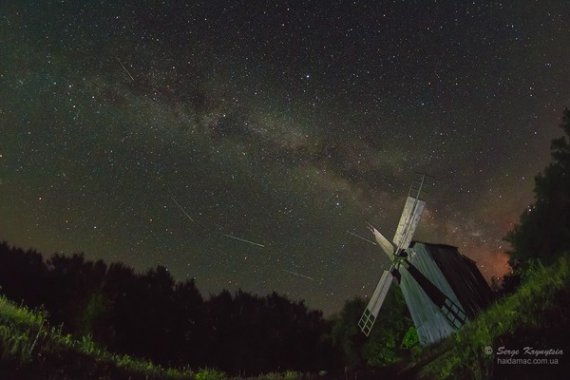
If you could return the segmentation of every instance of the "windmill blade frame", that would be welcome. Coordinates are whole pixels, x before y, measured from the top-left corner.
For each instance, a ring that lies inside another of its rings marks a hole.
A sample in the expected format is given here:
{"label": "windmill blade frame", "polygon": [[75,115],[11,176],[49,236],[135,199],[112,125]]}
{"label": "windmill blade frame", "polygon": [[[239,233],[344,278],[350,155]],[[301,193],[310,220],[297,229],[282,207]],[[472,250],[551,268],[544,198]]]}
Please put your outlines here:
{"label": "windmill blade frame", "polygon": [[373,234],[378,244],[393,262],[389,272],[385,270],[360,319],[358,325],[363,333],[368,337],[391,285],[395,279],[400,282],[401,276],[398,270],[401,262],[405,257],[404,250],[409,247],[414,233],[416,229],[426,203],[418,198],[423,187],[426,175],[422,175],[418,182],[411,186],[400,219],[396,233],[393,240],[393,244],[378,231],[374,227],[370,226],[370,230]]}
{"label": "windmill blade frame", "polygon": [[385,270],[374,291],[365,310],[364,311],[358,323],[358,325],[363,333],[368,337],[377,318],[379,312],[386,298],[394,279],[393,273]]}
{"label": "windmill blade frame", "polygon": [[408,196],[393,239],[394,244],[401,250],[403,250],[409,247],[415,231],[419,223],[421,215],[425,207],[425,202],[416,197]]}
{"label": "windmill blade frame", "polygon": [[369,229],[373,234],[376,241],[376,242],[386,254],[389,257],[390,261],[394,261],[395,249],[394,245],[376,229],[376,228],[369,224]]}

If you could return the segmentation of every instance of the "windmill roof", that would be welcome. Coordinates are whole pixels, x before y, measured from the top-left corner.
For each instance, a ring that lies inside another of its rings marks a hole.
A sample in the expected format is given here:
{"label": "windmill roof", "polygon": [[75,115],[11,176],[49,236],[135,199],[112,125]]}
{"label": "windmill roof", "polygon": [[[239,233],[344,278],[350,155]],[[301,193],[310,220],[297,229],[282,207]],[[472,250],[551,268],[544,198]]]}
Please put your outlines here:
{"label": "windmill roof", "polygon": [[458,247],[452,245],[440,243],[435,243],[418,240],[413,240],[411,246],[412,246],[412,248],[415,243],[419,243],[428,246],[436,246],[453,248],[458,249]]}

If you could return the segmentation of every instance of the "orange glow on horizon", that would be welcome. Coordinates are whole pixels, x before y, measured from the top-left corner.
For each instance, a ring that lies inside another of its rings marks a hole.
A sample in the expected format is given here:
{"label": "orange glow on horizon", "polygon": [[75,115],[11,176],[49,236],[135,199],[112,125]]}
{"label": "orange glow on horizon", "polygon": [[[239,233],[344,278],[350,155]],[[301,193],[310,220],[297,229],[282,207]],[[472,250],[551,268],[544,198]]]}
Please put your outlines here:
{"label": "orange glow on horizon", "polygon": [[483,246],[478,246],[480,247],[465,248],[462,253],[473,260],[476,261],[477,265],[485,279],[490,283],[492,278],[501,279],[505,274],[510,273],[511,269],[510,265],[508,264],[509,256],[504,250],[494,249]]}

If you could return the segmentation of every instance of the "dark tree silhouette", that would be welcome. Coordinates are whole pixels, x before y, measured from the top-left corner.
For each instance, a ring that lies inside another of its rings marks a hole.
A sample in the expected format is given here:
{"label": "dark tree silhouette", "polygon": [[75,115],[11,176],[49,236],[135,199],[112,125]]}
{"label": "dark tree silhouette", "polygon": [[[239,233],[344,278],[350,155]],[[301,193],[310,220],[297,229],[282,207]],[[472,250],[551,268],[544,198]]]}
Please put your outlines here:
{"label": "dark tree silhouette", "polygon": [[332,336],[335,343],[341,350],[343,355],[343,361],[347,366],[356,368],[365,366],[380,367],[388,366],[396,363],[408,354],[409,348],[403,345],[405,339],[412,340],[406,336],[408,332],[415,332],[413,322],[410,316],[404,299],[400,289],[396,287],[389,292],[370,335],[367,339],[359,329],[357,324],[366,305],[364,299],[356,298],[347,302],[333,324]]}
{"label": "dark tree silhouette", "polygon": [[351,367],[362,366],[365,362],[363,355],[362,348],[366,340],[365,336],[361,333],[357,324],[361,315],[366,305],[366,301],[361,298],[356,298],[346,302],[343,308],[338,316],[334,318],[332,337],[334,343],[341,351],[344,358],[344,363]]}
{"label": "dark tree silhouette", "polygon": [[561,127],[566,135],[552,141],[551,148],[552,162],[546,167],[544,171],[535,178],[535,200],[521,216],[519,222],[506,238],[512,244],[511,265],[516,269],[519,265],[523,265],[531,259],[539,259],[546,264],[551,264],[561,253],[570,251],[570,110],[566,109],[564,112]]}
{"label": "dark tree silhouette", "polygon": [[2,293],[8,295],[12,299],[18,302],[25,300],[27,304],[32,307],[38,307],[46,302],[47,290],[33,285],[35,284],[47,284],[47,269],[42,256],[33,250],[25,251],[17,248],[13,248],[4,242],[0,244],[0,279],[2,279],[0,285]]}
{"label": "dark tree silhouette", "polygon": [[160,266],[141,274],[120,263],[106,264],[101,261],[94,262],[86,260],[82,254],[67,256],[56,254],[45,262],[39,253],[32,251],[25,252],[2,243],[0,247],[0,285],[4,296],[33,307],[43,306],[47,311],[52,324],[62,325],[64,330],[77,336],[88,335],[114,352],[133,354],[167,366],[215,367],[232,373],[248,375],[278,370],[316,371],[325,368],[333,368],[341,365],[330,337],[330,324],[323,319],[321,312],[308,310],[303,302],[294,302],[276,293],[262,297],[239,291],[233,294],[225,290],[206,301],[202,298],[193,280],[177,283],[165,267]]}

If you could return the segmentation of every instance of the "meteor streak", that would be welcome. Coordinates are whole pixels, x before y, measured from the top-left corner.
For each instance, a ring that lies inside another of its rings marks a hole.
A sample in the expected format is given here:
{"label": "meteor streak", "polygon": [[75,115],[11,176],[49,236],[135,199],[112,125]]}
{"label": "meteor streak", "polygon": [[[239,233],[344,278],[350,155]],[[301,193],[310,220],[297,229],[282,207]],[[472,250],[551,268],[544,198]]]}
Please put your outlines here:
{"label": "meteor streak", "polygon": [[292,271],[284,269],[283,270],[283,271],[294,276],[302,278],[309,280],[314,281],[315,279],[309,276],[301,274],[297,272]]}
{"label": "meteor streak", "polygon": [[347,230],[346,232],[351,235],[356,237],[373,245],[377,245],[377,243],[372,241],[357,234],[351,231],[349,231]]}
{"label": "meteor streak", "polygon": [[136,81],[135,80],[134,78],[123,64],[117,56],[117,60],[122,68],[125,72],[130,78],[132,81]]}
{"label": "meteor streak", "polygon": [[265,245],[258,243],[246,239],[240,238],[229,234],[225,234],[222,236],[232,239],[246,243],[264,248],[265,248]]}
{"label": "meteor streak", "polygon": [[173,201],[180,210],[190,221],[195,223],[195,221],[184,209],[179,203],[174,196],[171,196],[172,201]]}

